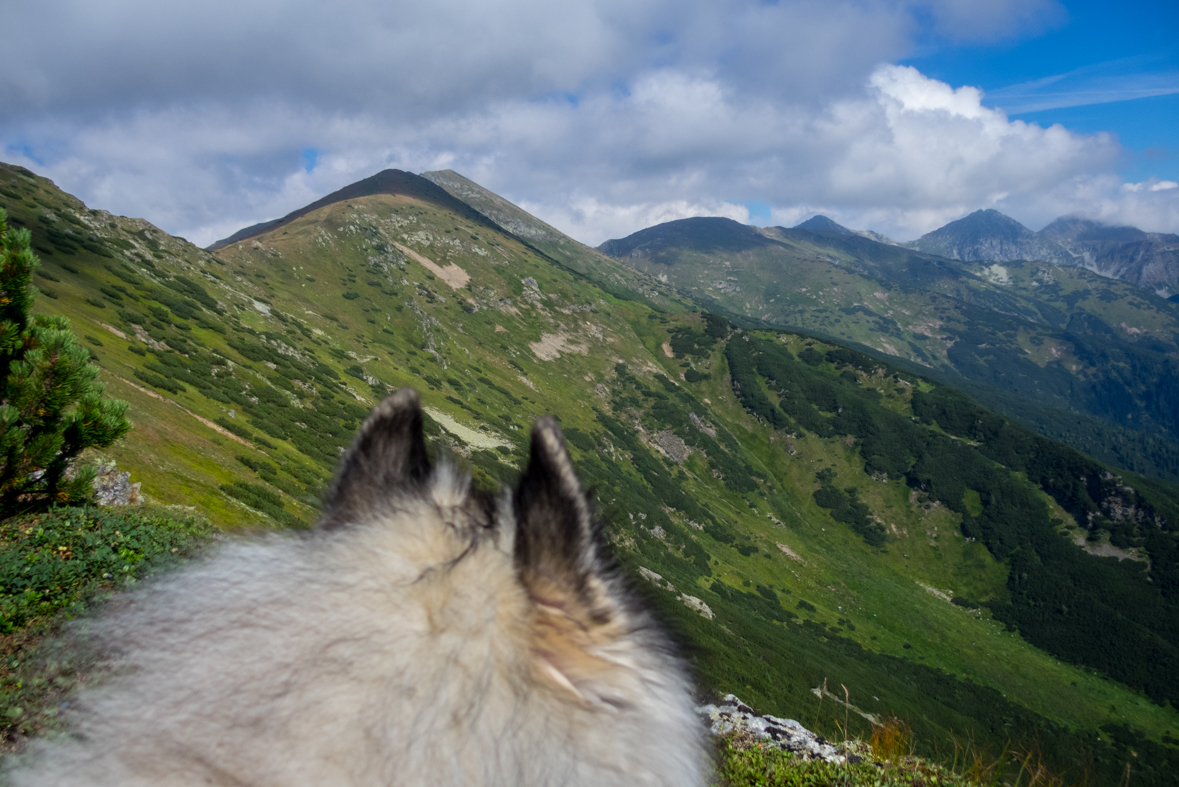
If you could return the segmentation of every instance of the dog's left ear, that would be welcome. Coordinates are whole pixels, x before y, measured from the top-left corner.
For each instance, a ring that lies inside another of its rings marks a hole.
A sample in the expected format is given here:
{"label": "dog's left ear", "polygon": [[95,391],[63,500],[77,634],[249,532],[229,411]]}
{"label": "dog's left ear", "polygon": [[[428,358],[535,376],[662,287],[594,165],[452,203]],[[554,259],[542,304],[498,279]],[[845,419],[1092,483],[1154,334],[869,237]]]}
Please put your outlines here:
{"label": "dog's left ear", "polygon": [[320,526],[329,528],[353,521],[378,508],[400,492],[421,484],[429,475],[431,470],[423,435],[423,421],[419,397],[415,390],[406,388],[396,392],[376,407],[365,421],[342,459],[325,506]]}

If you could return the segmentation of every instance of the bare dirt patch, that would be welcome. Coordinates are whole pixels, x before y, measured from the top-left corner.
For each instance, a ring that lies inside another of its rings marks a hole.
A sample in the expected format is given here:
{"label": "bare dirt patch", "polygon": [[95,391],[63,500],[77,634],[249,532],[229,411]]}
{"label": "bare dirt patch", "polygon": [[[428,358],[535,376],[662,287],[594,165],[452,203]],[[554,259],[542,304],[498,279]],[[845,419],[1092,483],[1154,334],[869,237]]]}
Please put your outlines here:
{"label": "bare dirt patch", "polygon": [[456,264],[452,263],[445,266],[440,266],[417,252],[393,240],[392,244],[409,257],[416,261],[437,277],[456,290],[466,285],[470,280],[469,274]]}
{"label": "bare dirt patch", "polygon": [[124,332],[109,325],[99,322],[96,323],[96,324],[122,339],[126,340],[127,336]]}
{"label": "bare dirt patch", "polygon": [[529,344],[529,346],[539,359],[545,361],[556,360],[561,354],[576,353],[584,355],[589,354],[587,345],[574,343],[568,335],[563,332],[554,334],[542,334],[540,340]]}
{"label": "bare dirt patch", "polygon": [[807,562],[799,555],[786,545],[779,542],[776,545],[784,554],[803,565],[807,565]]}
{"label": "bare dirt patch", "polygon": [[448,414],[431,407],[424,407],[423,410],[445,430],[468,445],[481,449],[493,449],[500,446],[506,447],[512,445],[509,441],[497,436],[481,432],[463,425]]}

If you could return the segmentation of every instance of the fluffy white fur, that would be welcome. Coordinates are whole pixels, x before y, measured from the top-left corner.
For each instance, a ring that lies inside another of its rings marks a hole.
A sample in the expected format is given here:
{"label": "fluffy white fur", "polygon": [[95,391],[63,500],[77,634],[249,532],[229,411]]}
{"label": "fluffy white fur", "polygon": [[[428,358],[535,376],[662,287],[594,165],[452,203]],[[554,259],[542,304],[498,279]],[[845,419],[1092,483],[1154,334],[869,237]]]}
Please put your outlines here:
{"label": "fluffy white fur", "polygon": [[[70,738],[38,745],[30,764],[9,774],[17,787],[248,785],[337,787],[368,785],[703,785],[708,769],[701,725],[693,712],[690,682],[657,629],[592,553],[582,584],[608,616],[584,617],[567,589],[538,595],[515,551],[519,515],[510,492],[479,508],[464,476],[445,465],[431,468],[418,488],[373,491],[382,503],[368,505],[362,518],[313,531],[232,544],[198,566],[142,587],[93,625],[97,637],[115,653],[116,677],[81,697]],[[559,472],[570,468],[556,425],[540,431]]]}

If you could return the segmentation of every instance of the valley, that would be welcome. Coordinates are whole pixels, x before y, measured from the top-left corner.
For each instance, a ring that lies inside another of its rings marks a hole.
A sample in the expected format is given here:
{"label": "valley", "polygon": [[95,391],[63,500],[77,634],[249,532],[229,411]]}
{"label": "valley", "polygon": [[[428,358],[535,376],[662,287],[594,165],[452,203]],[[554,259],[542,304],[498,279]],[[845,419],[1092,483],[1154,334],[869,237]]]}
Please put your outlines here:
{"label": "valley", "polygon": [[[864,714],[908,720],[924,753],[947,758],[966,739],[991,748],[1037,740],[1062,773],[1094,754],[1100,775],[1116,779],[1132,748],[1140,783],[1167,784],[1179,762],[1173,676],[1179,633],[1179,494],[1171,484],[1109,467],[980,407],[940,381],[949,377],[989,385],[999,403],[1033,398],[1060,413],[1072,406],[1119,435],[1150,429],[1162,435],[1155,451],[1129,440],[1123,465],[1169,477],[1176,352],[1179,314],[1172,304],[1132,285],[1045,263],[966,264],[835,232],[752,228],[706,218],[597,251],[578,243],[455,173],[383,173],[205,251],[141,221],[91,209],[27,170],[0,164],[0,203],[13,225],[28,228],[40,260],[38,310],[67,317],[91,351],[111,396],[127,400],[134,430],[106,452],[156,502],[196,508],[224,530],[309,526],[342,448],[374,403],[403,385],[421,391],[435,450],[450,453],[488,487],[512,480],[533,418],[555,413],[626,571],[684,639],[703,684],[836,737],[846,716],[812,691],[843,684]],[[1115,660],[1073,644],[1104,632],[1140,639],[1154,656],[1127,649]],[[871,720],[852,714],[851,734],[868,735]],[[1130,558],[1094,556],[1105,547]]]}
{"label": "valley", "polygon": [[749,324],[795,329],[855,347],[960,389],[1038,432],[1066,442],[1105,461],[1149,475],[1179,480],[1179,425],[1175,392],[1179,390],[1179,306],[1136,286],[1074,267],[1023,261],[999,263],[962,262],[835,231],[751,227],[723,218],[696,218],[663,224],[602,245],[601,250],[631,267],[672,284],[708,307]]}

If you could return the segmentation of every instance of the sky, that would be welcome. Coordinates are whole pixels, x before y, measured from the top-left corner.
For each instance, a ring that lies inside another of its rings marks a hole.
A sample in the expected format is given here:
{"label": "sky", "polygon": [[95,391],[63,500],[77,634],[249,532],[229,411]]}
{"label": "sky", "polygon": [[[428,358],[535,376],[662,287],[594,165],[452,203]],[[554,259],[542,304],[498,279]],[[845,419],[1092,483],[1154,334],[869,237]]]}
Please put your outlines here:
{"label": "sky", "polygon": [[709,215],[790,227],[820,212],[847,226],[909,240],[980,208],[996,208],[1035,230],[1069,213],[1158,232],[1179,232],[1179,3],[1170,0],[1119,3],[1061,0],[586,0],[562,4],[539,0],[349,0],[209,0],[185,5],[147,0],[0,1],[6,53],[0,64],[0,160],[29,167],[95,208],[144,219],[202,245],[284,214],[382,169],[454,169],[591,246],[667,220]]}

